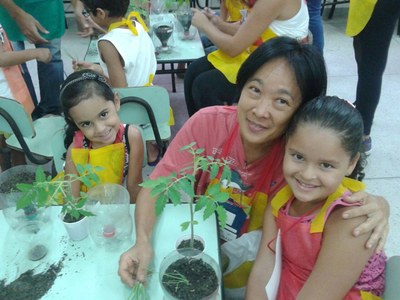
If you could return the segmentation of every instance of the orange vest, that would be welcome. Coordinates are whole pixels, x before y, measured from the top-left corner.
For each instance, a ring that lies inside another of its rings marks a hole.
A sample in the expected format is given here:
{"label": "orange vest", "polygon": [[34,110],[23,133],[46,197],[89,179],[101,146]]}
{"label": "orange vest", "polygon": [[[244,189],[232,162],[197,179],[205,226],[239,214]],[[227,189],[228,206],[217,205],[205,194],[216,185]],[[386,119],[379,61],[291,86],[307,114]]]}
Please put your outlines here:
{"label": "orange vest", "polygon": [[[8,84],[11,91],[14,99],[22,104],[29,115],[31,114],[34,108],[34,104],[26,84],[22,75],[22,68],[18,65],[13,66],[2,67],[3,72]],[[4,30],[0,24],[0,33],[3,50],[6,52],[12,52],[13,50],[10,42]]]}

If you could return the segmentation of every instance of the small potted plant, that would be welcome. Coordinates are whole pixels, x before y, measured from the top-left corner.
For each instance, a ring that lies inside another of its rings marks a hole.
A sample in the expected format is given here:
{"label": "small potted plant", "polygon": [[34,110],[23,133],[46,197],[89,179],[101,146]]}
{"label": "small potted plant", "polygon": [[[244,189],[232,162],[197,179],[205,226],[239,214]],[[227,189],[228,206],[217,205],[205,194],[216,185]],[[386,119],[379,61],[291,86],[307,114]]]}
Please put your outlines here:
{"label": "small potted plant", "polygon": [[35,174],[35,178],[34,182],[29,184],[25,183],[17,184],[17,188],[23,193],[22,197],[17,201],[17,209],[25,209],[28,207],[47,207],[55,205],[62,205],[60,216],[72,240],[80,240],[86,237],[88,233],[87,228],[87,222],[84,217],[93,216],[93,213],[85,209],[85,205],[88,195],[84,192],[80,192],[80,197],[73,197],[71,190],[71,184],[77,180],[89,188],[99,183],[99,178],[95,172],[99,172],[102,168],[98,167],[94,167],[89,164],[83,166],[79,164],[77,166],[78,175],[70,174],[57,177],[53,179],[45,174],[42,167],[38,167]]}
{"label": "small potted plant", "polygon": [[0,208],[3,212],[6,221],[10,226],[14,230],[25,222],[37,220],[46,222],[50,219],[44,208],[39,209],[33,206],[27,207],[23,210],[16,210],[17,201],[21,198],[22,194],[20,190],[18,190],[17,185],[22,182],[25,183],[30,183],[34,182],[35,178],[36,166],[32,165],[18,165],[0,173]]}
{"label": "small potted plant", "polygon": [[[194,226],[199,223],[195,218],[195,213],[201,211],[203,220],[207,219],[216,213],[221,227],[225,226],[227,218],[226,210],[219,204],[228,200],[229,194],[223,190],[221,182],[225,180],[230,181],[231,171],[226,160],[203,155],[204,149],[198,148],[194,142],[181,148],[181,151],[186,151],[191,154],[193,159],[190,164],[168,176],[148,180],[141,184],[145,188],[152,188],[152,196],[157,198],[156,203],[156,215],[161,214],[167,202],[171,201],[175,206],[184,203],[188,202],[188,209],[189,220],[181,224],[182,231],[190,229],[190,238],[189,245],[183,247],[189,249],[176,250],[165,258],[161,264],[160,273],[161,284],[164,291],[176,299],[208,299],[218,292],[219,282],[221,278],[221,271],[217,263],[208,255],[204,252],[193,250],[195,241],[194,236]],[[211,182],[218,176],[217,183],[211,184],[205,194],[196,194],[195,190],[196,182],[196,176],[199,172],[208,173]],[[209,284],[210,291],[202,291],[206,285],[205,280],[210,277],[217,284]]]}

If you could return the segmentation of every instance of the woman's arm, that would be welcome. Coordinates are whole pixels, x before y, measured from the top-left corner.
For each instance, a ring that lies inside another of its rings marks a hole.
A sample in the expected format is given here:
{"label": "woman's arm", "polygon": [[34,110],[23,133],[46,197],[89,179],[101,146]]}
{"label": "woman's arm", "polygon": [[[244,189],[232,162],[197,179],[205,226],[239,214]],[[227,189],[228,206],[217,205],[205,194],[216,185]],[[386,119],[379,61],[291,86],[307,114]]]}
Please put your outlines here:
{"label": "woman's arm", "polygon": [[107,67],[109,77],[112,88],[123,87],[127,87],[127,82],[124,70],[124,63],[122,58],[120,54],[115,47],[110,41],[102,40],[98,42],[99,53],[101,57],[102,61],[104,61]]}
{"label": "woman's arm", "polygon": [[377,251],[383,250],[388,234],[388,223],[390,211],[389,205],[383,197],[370,194],[360,191],[344,198],[345,201],[351,203],[361,203],[364,205],[353,207],[343,214],[343,218],[347,219],[356,218],[361,216],[368,217],[364,222],[353,228],[353,235],[356,236],[368,233],[370,235],[368,240],[366,243],[366,248],[374,248],[377,244]]}
{"label": "woman's arm", "polygon": [[365,217],[357,217],[347,221],[342,218],[343,213],[352,209],[348,207],[343,207],[332,212],[325,226],[321,248],[315,265],[312,272],[296,299],[298,300],[313,299],[335,300],[343,298],[357,281],[364,268],[374,251],[373,249],[366,249],[364,245],[368,238],[367,234],[360,235],[357,237],[352,236],[352,229],[358,225],[365,221]]}
{"label": "woman's arm", "polygon": [[[72,152],[73,144],[71,144],[68,149],[67,151],[65,163],[64,172],[66,177],[70,174],[75,174],[73,175],[79,176],[78,172],[74,163],[72,160]],[[78,198],[80,197],[81,182],[78,179],[71,184],[72,193],[73,197]]]}
{"label": "woman's arm", "polygon": [[294,0],[257,0],[246,20],[239,28],[235,35],[231,36],[223,32],[216,27],[212,23],[205,15],[198,12],[193,17],[192,23],[201,31],[207,34],[208,38],[221,50],[227,54],[233,57],[239,54],[252,45],[261,35],[275,19],[280,19],[284,20],[293,17],[298,11],[301,5],[300,1]]}
{"label": "woman's arm", "polygon": [[139,185],[143,181],[142,174],[142,168],[144,156],[144,146],[141,134],[139,130],[135,126],[131,125],[128,129],[128,136],[130,148],[128,168],[128,172],[126,182],[127,189],[130,195],[130,199],[131,203],[136,203],[136,199],[139,192],[141,188]]}
{"label": "woman's arm", "polygon": [[[246,289],[246,300],[258,300],[267,299],[265,288],[270,278],[275,265],[275,255],[268,247],[268,243],[277,237],[277,229],[274,216],[272,214],[272,210],[270,205],[268,205],[265,211],[263,225],[263,231],[259,249],[251,271]],[[275,242],[272,242],[270,246],[275,250]]]}

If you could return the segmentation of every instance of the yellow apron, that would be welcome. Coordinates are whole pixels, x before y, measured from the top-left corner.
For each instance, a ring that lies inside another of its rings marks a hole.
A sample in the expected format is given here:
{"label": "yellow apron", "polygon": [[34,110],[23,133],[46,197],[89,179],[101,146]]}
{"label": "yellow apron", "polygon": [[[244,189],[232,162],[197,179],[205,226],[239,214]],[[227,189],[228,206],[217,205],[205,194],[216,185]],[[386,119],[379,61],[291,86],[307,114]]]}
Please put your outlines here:
{"label": "yellow apron", "polygon": [[[76,148],[72,149],[72,159],[75,165],[79,164],[84,165],[89,163],[93,166],[98,166],[104,168],[96,174],[100,177],[100,183],[112,183],[121,184],[123,180],[123,176],[125,160],[125,148],[123,142],[120,143],[112,144],[101,148],[95,149]],[[82,184],[82,191],[87,191],[87,187]]]}
{"label": "yellow apron", "polygon": [[215,51],[210,53],[207,57],[208,61],[217,69],[223,73],[229,82],[235,85],[237,74],[239,69],[242,64],[255,49],[262,43],[272,38],[277,36],[271,29],[267,28],[263,33],[259,39],[250,47],[238,55],[234,57],[232,57],[220,50],[219,49]]}
{"label": "yellow apron", "polygon": [[372,15],[375,6],[378,0],[350,0],[350,4],[349,8],[348,19],[346,29],[346,35],[352,36],[356,36],[363,30],[370,19]]}

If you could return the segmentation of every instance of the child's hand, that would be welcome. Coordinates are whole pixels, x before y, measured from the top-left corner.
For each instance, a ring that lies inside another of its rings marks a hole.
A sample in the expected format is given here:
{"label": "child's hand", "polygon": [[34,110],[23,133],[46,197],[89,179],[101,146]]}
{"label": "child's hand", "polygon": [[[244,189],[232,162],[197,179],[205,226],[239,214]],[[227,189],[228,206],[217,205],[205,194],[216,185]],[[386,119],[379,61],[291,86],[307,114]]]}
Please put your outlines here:
{"label": "child's hand", "polygon": [[36,48],[37,55],[36,56],[36,60],[45,63],[49,63],[51,60],[52,56],[50,50],[47,48]]}

